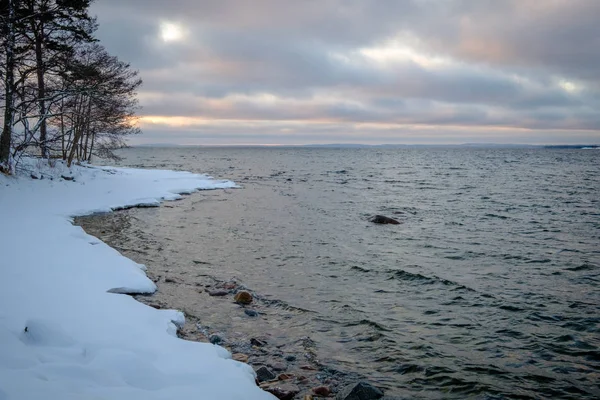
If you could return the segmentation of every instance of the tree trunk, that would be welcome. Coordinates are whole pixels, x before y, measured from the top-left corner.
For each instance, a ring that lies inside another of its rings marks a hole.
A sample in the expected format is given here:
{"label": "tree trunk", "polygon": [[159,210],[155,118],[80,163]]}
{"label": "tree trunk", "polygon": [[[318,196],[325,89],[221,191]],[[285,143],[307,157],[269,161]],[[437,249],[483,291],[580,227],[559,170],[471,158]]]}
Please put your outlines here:
{"label": "tree trunk", "polygon": [[83,133],[84,125],[83,114],[82,116],[83,104],[85,99],[82,95],[76,106],[76,112],[74,126],[73,131],[74,129],[73,139],[67,162],[68,167],[70,167],[75,156],[79,151],[79,144],[81,137]]}
{"label": "tree trunk", "polygon": [[91,109],[92,97],[88,98],[88,102],[86,110],[86,114],[85,133],[86,135],[85,144],[82,145],[82,157],[83,161],[87,161],[87,154],[89,138],[90,134],[91,112]]}
{"label": "tree trunk", "polygon": [[10,152],[12,136],[12,127],[14,115],[13,108],[14,76],[14,72],[15,62],[14,58],[15,36],[13,0],[9,0],[9,13],[7,26],[6,57],[5,92],[5,104],[3,129],[0,138],[0,168],[3,164],[8,173],[10,170]]}
{"label": "tree trunk", "polygon": [[92,133],[90,149],[89,148],[88,162],[92,161],[91,160],[92,155],[93,151],[94,144],[95,138],[95,133]]}
{"label": "tree trunk", "polygon": [[35,51],[37,72],[38,94],[38,101],[40,117],[42,119],[40,123],[40,149],[42,158],[49,158],[47,142],[46,108],[45,95],[45,74],[42,43],[44,39],[44,27],[43,22],[40,22],[39,30],[35,35]]}
{"label": "tree trunk", "polygon": [[78,150],[79,144],[79,140],[81,135],[80,130],[78,127],[75,131],[71,149],[69,155],[67,162],[67,167],[71,167],[73,159],[75,156],[76,151]]}

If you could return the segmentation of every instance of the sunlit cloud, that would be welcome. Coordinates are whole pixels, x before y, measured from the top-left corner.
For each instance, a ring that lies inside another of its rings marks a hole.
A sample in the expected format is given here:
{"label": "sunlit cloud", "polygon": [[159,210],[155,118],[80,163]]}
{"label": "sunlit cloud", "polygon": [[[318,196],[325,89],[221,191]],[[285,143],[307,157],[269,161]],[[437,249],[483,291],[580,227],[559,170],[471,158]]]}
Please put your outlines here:
{"label": "sunlit cloud", "polygon": [[357,53],[372,61],[384,66],[391,67],[398,63],[407,62],[412,62],[424,68],[439,68],[452,65],[454,62],[449,58],[431,54],[427,54],[416,49],[411,43],[417,40],[406,37],[408,35],[399,35],[395,37],[375,46],[360,48]]}
{"label": "sunlit cloud", "polygon": [[581,90],[581,87],[575,83],[571,81],[566,80],[562,80],[559,82],[559,86],[564,90],[569,93],[576,93]]}

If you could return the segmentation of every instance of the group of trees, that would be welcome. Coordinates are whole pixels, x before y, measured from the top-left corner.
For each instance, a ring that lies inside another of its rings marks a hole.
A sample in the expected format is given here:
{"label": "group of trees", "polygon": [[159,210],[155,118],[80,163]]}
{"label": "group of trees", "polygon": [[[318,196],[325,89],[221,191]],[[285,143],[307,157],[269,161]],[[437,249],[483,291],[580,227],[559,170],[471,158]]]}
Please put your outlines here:
{"label": "group of trees", "polygon": [[90,0],[0,0],[0,106],[2,122],[0,141],[0,170],[10,173],[16,159],[25,152],[46,158],[63,158],[70,166],[73,161],[88,161],[92,155],[113,156],[112,150],[124,146],[124,137],[137,132],[135,112],[137,108],[136,92],[141,83],[138,73],[127,64],[110,55],[93,36],[98,24],[89,14]]}

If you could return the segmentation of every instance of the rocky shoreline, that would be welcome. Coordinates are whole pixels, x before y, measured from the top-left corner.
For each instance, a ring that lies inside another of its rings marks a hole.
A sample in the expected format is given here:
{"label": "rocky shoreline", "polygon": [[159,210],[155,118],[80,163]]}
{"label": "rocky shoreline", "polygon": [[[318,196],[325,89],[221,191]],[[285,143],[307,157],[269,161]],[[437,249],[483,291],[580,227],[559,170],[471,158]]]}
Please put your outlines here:
{"label": "rocky shoreline", "polygon": [[[214,343],[227,348],[232,354],[232,359],[252,365],[257,375],[257,385],[282,400],[323,398],[332,397],[342,400],[366,400],[383,398],[383,392],[365,381],[365,377],[336,370],[323,364],[319,361],[315,344],[309,337],[290,338],[289,342],[284,344],[272,342],[268,333],[256,336],[247,336],[239,332],[223,332],[203,324],[200,318],[185,311],[186,324],[178,330],[178,336],[185,340]],[[208,277],[203,282],[195,282],[196,291],[200,294],[235,304],[241,318],[260,319],[268,318],[268,308],[276,306],[288,306],[279,301],[263,298],[234,279],[227,281],[220,281],[213,277]],[[147,274],[159,287],[159,293],[174,286],[190,284],[173,277],[154,274],[150,265]],[[158,309],[171,309],[175,307],[154,295],[135,295],[138,301]]]}

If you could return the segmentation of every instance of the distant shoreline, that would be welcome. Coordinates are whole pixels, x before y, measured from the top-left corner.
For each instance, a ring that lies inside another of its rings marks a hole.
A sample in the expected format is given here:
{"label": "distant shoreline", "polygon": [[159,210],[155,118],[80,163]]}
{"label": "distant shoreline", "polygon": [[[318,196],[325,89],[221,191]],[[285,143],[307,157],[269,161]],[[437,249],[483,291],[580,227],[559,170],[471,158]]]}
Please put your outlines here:
{"label": "distant shoreline", "polygon": [[600,144],[575,144],[571,145],[563,144],[547,144],[541,145],[519,144],[470,143],[462,144],[441,144],[437,145],[431,144],[340,144],[333,143],[329,144],[239,144],[228,145],[224,144],[209,145],[201,144],[186,145],[170,143],[152,143],[148,144],[131,145],[130,148],[221,148],[225,147],[230,148],[320,148],[348,149],[359,148],[392,149],[444,149],[448,148],[473,149],[600,149]]}

